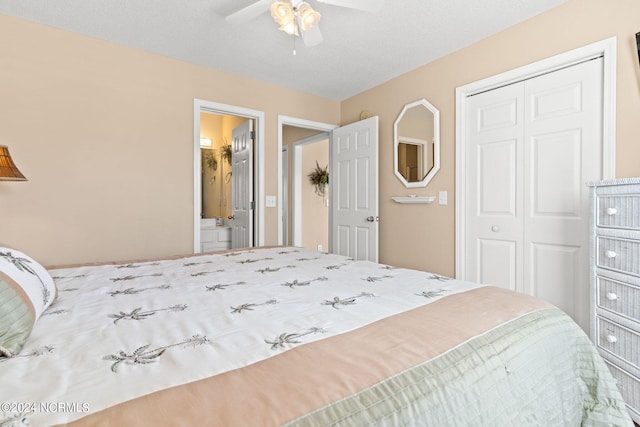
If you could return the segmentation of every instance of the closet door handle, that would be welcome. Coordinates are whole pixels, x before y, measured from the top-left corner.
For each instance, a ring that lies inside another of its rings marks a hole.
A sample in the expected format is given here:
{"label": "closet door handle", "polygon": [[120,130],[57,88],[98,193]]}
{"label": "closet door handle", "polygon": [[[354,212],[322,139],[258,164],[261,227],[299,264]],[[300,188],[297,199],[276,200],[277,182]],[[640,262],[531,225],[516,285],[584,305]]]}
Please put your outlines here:
{"label": "closet door handle", "polygon": [[610,334],[606,336],[606,340],[610,343],[612,344],[617,342],[617,337],[614,335],[612,334]]}
{"label": "closet door handle", "polygon": [[617,213],[617,209],[615,208],[607,208],[606,210],[606,214],[610,216],[616,215]]}
{"label": "closet door handle", "polygon": [[605,256],[610,259],[616,258],[617,254],[615,251],[609,250],[605,252]]}

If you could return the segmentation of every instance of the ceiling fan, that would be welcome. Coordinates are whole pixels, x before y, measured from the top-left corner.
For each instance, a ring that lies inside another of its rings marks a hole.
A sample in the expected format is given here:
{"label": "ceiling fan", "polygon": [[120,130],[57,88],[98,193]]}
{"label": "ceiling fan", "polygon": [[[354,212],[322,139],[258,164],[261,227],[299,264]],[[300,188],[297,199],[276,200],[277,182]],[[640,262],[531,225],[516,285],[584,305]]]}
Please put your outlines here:
{"label": "ceiling fan", "polygon": [[[305,45],[312,46],[319,44],[323,39],[318,24],[321,17],[319,13],[313,9],[307,1],[301,0],[259,0],[225,17],[228,23],[235,24],[241,24],[246,23],[269,10],[276,23],[279,25],[279,29],[292,36],[302,36]],[[384,0],[316,0],[316,2],[370,12],[378,12],[384,4]]]}

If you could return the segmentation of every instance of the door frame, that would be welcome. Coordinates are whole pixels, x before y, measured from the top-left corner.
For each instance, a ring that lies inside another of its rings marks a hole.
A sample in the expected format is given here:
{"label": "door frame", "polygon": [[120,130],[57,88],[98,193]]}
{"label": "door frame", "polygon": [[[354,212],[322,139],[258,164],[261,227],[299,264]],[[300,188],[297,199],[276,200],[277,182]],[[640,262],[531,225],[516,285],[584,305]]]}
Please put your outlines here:
{"label": "door frame", "polygon": [[[322,131],[329,133],[329,139],[331,136],[331,132],[339,126],[337,125],[314,121],[283,115],[278,115],[278,131],[277,152],[281,153],[283,145],[283,126],[291,126]],[[283,245],[283,228],[284,226],[282,217],[283,211],[283,203],[277,203],[278,228],[277,232],[278,238],[278,245]],[[282,202],[282,187],[281,183],[282,177],[282,156],[278,155],[278,179],[280,183],[278,186],[277,200]],[[300,184],[294,172],[293,176],[292,183],[294,187]],[[292,231],[296,224],[295,215],[292,213]],[[331,162],[332,151],[330,147],[329,158]],[[329,246],[331,246],[331,236],[329,232]]]}
{"label": "door frame", "polygon": [[254,128],[256,135],[255,142],[253,182],[256,202],[254,216],[257,219],[254,232],[254,246],[264,246],[264,207],[265,181],[264,177],[265,141],[265,112],[227,104],[194,98],[194,136],[193,140],[194,182],[194,233],[193,237],[194,243],[194,253],[200,253],[200,213],[201,179],[200,140],[200,113],[224,114],[244,117],[254,120],[255,124]]}
{"label": "door frame", "polygon": [[455,278],[464,280],[467,274],[465,264],[466,242],[466,156],[467,139],[466,137],[468,97],[500,87],[525,80],[599,57],[603,57],[603,93],[602,154],[602,179],[609,179],[615,177],[616,119],[616,37],[612,37],[555,56],[456,88],[455,147],[456,173],[455,264]]}
{"label": "door frame", "polygon": [[282,170],[281,168],[279,187],[282,194],[282,207],[284,208],[279,211],[280,219],[283,225],[279,239],[283,239],[281,244],[287,244],[289,240],[288,225],[290,221],[288,210],[289,198],[289,182],[290,178],[289,161],[290,157],[289,152],[289,145],[281,147],[281,162]]}

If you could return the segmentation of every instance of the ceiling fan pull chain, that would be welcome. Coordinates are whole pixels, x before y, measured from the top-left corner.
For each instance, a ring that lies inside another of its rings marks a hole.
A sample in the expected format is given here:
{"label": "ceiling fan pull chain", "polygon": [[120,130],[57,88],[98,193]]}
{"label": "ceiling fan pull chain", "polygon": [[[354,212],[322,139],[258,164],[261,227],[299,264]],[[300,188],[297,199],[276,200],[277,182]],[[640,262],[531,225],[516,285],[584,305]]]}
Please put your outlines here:
{"label": "ceiling fan pull chain", "polygon": [[296,56],[297,55],[296,50],[295,41],[296,43],[296,38],[295,34],[292,35],[293,39],[293,56]]}

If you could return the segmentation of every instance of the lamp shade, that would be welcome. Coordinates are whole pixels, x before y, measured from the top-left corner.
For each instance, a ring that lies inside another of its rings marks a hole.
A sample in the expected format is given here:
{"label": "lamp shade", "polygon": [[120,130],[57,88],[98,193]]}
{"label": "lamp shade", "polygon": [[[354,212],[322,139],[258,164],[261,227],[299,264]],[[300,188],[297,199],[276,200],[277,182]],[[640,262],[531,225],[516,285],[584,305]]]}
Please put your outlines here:
{"label": "lamp shade", "polygon": [[11,157],[7,146],[0,145],[0,180],[13,181],[25,181],[27,180],[24,175],[20,172],[14,163]]}

